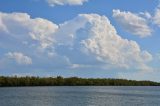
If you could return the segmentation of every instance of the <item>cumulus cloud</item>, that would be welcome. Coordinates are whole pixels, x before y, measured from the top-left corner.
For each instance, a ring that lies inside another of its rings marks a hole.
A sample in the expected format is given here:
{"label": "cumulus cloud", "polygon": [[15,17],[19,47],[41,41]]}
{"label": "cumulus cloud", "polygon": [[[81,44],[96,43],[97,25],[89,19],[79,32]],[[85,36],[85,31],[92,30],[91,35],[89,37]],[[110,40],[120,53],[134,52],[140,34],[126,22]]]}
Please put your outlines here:
{"label": "cumulus cloud", "polygon": [[153,18],[154,24],[158,25],[160,28],[160,8],[157,8],[155,12],[155,16]]}
{"label": "cumulus cloud", "polygon": [[6,54],[7,58],[15,60],[18,64],[22,64],[27,65],[32,64],[32,59],[31,58],[27,56],[22,53],[18,52],[10,52]]}
{"label": "cumulus cloud", "polygon": [[155,12],[153,18],[153,23],[159,26],[160,28],[160,0],[159,3],[155,10]]}
{"label": "cumulus cloud", "polygon": [[87,0],[46,0],[50,6],[61,5],[82,5],[83,3],[89,1]]}
{"label": "cumulus cloud", "polygon": [[[68,36],[70,40],[66,40],[70,43],[74,43],[72,44],[77,46],[74,48],[79,48],[80,52],[92,57],[93,58],[98,61],[114,67],[119,67],[128,68],[136,66],[137,68],[143,66],[143,67],[147,65],[144,64],[152,60],[152,55],[146,51],[141,50],[139,45],[134,41],[130,41],[126,39],[124,39],[117,34],[116,30],[110,23],[110,22],[107,17],[98,15],[96,14],[81,14],[72,20],[65,22],[62,26],[63,31],[67,30],[66,35],[64,34],[61,35],[61,39],[65,40],[67,36]],[[69,36],[73,34],[73,37]],[[78,26],[76,26],[77,24],[78,22]],[[69,28],[66,26],[70,26]]]}
{"label": "cumulus cloud", "polygon": [[[37,47],[35,48],[31,48],[27,51],[31,54],[37,50],[36,48],[41,48],[48,54],[48,58],[46,55],[38,56],[38,52],[36,55],[37,63],[44,60],[44,63],[56,64],[60,66],[64,62],[72,68],[96,66],[100,68],[105,66],[106,67],[116,68],[118,67],[128,69],[132,68],[137,70],[148,69],[147,64],[149,62],[152,60],[152,55],[148,51],[142,50],[138,44],[135,41],[124,39],[119,35],[117,33],[116,29],[112,25],[109,20],[106,16],[101,16],[97,14],[80,14],[73,19],[65,22],[59,25],[54,24],[54,23],[47,20],[41,18],[37,18],[33,19],[27,14],[23,13],[0,13],[0,29],[2,26],[3,30],[0,30],[0,33],[6,33],[5,38],[6,36],[17,39],[22,42],[20,43],[30,47]],[[28,64],[31,63],[31,59],[27,58],[25,55],[18,53],[8,53],[7,56],[15,59],[19,64],[21,60],[28,61]],[[56,61],[56,56],[59,58]],[[62,57],[67,57],[67,62],[65,58]],[[1,38],[0,41],[4,41]],[[8,41],[4,43],[9,43]],[[19,57],[17,58],[14,57]]]}
{"label": "cumulus cloud", "polygon": [[141,17],[140,15],[129,12],[123,11],[123,12],[119,10],[113,10],[113,16],[120,25],[128,32],[132,33],[133,35],[137,35],[143,38],[144,37],[151,36],[152,32],[152,30],[148,24],[148,20],[146,19],[147,18],[152,18],[151,17],[151,16],[148,12],[144,13],[141,13],[141,15],[143,14],[145,16],[146,18],[143,18],[145,17]]}
{"label": "cumulus cloud", "polygon": [[145,11],[147,12],[141,12],[138,14],[142,17],[143,17],[147,19],[151,19],[152,17],[152,16],[149,12]]}
{"label": "cumulus cloud", "polygon": [[3,13],[1,11],[0,16],[0,27],[3,32],[18,40],[27,44],[29,42],[33,42],[37,43],[37,47],[42,48],[46,48],[51,45],[52,45],[54,41],[53,41],[52,37],[54,32],[55,32],[58,27],[57,25],[45,19],[39,18],[32,19],[28,14],[24,13],[9,13],[11,14]]}

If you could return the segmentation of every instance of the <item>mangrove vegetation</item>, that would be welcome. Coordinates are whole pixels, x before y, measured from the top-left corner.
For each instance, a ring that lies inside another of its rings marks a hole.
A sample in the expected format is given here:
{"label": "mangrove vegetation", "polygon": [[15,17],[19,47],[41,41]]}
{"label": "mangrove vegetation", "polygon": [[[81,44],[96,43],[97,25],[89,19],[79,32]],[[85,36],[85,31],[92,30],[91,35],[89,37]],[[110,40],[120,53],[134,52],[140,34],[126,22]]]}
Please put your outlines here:
{"label": "mangrove vegetation", "polygon": [[12,76],[12,77],[1,76],[0,79],[0,87],[7,87],[24,86],[160,86],[160,83],[149,81],[138,81],[122,79],[115,79],[97,78],[80,78],[76,77],[64,78],[60,76],[54,77],[33,77],[29,76],[23,77]]}

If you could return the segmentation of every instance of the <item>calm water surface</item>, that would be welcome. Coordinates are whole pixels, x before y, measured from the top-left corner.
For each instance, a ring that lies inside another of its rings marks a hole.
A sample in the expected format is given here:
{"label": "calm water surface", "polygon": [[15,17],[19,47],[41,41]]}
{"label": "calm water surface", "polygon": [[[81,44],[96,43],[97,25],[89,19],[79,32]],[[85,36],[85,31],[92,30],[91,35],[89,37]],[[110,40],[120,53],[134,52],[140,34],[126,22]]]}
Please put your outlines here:
{"label": "calm water surface", "polygon": [[0,106],[160,106],[160,87],[104,87],[99,86],[95,87],[24,87],[4,88],[0,88]]}

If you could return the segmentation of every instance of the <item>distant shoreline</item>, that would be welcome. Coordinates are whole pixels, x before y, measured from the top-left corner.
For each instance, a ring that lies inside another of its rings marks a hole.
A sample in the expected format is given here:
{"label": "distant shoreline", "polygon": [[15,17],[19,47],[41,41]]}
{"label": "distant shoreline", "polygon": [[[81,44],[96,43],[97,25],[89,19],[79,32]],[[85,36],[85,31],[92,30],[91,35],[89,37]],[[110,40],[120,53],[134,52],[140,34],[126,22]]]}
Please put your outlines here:
{"label": "distant shoreline", "polygon": [[105,78],[82,78],[74,77],[64,78],[60,76],[54,77],[36,77],[32,76],[20,77],[15,76],[10,77],[6,76],[0,76],[0,87],[30,87],[47,86],[160,86],[160,83],[151,81],[139,81],[123,79],[119,79]]}

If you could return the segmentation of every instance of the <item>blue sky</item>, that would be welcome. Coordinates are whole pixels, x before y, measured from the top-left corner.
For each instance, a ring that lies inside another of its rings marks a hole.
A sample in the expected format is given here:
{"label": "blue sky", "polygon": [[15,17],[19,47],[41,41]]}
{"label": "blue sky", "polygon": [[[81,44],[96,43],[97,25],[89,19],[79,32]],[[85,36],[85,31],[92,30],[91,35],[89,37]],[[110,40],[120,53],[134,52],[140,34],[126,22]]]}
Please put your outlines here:
{"label": "blue sky", "polygon": [[119,78],[123,78],[139,80],[147,80],[160,81],[159,75],[160,75],[159,69],[160,63],[160,29],[160,9],[158,0],[117,0],[60,0],[11,0],[0,1],[0,75],[21,75],[55,76],[60,75],[66,77],[72,76],[85,77],[96,77]]}

